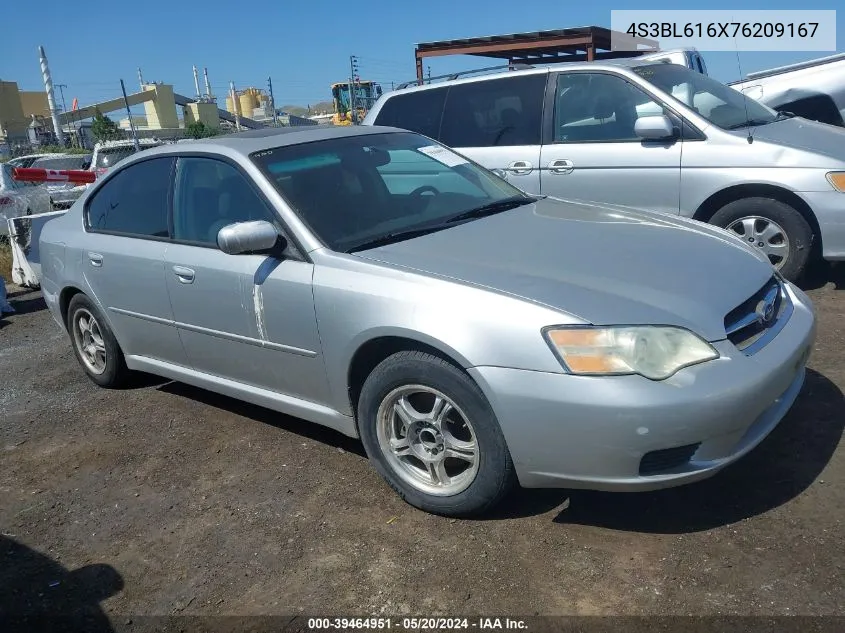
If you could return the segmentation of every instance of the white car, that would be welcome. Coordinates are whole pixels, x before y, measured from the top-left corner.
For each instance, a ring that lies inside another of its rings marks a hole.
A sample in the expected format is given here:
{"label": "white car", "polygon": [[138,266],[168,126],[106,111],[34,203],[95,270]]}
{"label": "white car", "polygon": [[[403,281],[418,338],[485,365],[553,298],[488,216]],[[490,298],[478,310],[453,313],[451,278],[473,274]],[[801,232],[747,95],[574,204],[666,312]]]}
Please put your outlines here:
{"label": "white car", "polygon": [[40,185],[29,185],[13,180],[12,175],[13,166],[3,163],[0,167],[0,235],[8,235],[9,230],[7,220],[26,215],[30,215],[48,212],[52,210],[50,195],[46,188]]}
{"label": "white car", "polygon": [[[120,140],[98,142],[95,146],[89,169],[96,172],[98,178],[109,170],[115,164],[124,158],[135,153],[134,141],[130,139]],[[153,138],[143,138],[138,140],[140,151],[165,144],[165,142],[161,140]]]}

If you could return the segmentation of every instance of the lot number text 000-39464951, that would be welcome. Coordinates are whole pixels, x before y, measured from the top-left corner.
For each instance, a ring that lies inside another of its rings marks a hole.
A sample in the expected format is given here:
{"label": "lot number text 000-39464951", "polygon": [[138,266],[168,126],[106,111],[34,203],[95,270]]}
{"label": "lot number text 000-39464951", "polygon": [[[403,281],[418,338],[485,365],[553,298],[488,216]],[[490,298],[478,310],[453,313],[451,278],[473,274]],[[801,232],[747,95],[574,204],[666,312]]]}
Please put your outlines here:
{"label": "lot number text 000-39464951", "polygon": [[703,51],[836,51],[836,10],[672,10],[668,11],[652,10],[626,10],[611,11],[611,50],[640,50],[659,44],[659,49],[694,48]]}

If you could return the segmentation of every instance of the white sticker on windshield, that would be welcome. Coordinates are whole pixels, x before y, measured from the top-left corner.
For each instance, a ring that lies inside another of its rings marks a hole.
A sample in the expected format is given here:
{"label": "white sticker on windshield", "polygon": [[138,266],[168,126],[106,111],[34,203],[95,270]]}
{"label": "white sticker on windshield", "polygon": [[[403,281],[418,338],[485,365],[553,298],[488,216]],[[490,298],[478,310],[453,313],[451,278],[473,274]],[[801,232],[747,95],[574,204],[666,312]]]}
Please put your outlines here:
{"label": "white sticker on windshield", "polygon": [[438,146],[426,146],[419,148],[419,151],[449,167],[453,167],[459,165],[469,163],[466,159],[444,147]]}

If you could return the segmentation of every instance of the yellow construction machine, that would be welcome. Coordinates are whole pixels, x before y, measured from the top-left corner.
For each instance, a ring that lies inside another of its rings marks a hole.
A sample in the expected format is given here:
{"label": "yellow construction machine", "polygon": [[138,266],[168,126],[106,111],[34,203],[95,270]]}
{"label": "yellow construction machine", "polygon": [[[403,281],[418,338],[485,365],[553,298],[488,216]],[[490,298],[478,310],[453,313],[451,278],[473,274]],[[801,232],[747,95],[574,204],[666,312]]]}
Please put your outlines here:
{"label": "yellow construction machine", "polygon": [[[334,111],[331,124],[342,126],[360,124],[369,110],[382,93],[381,85],[372,81],[356,80],[353,84],[346,82],[333,83],[331,87]],[[355,88],[354,93],[350,91],[351,84]],[[354,95],[354,110],[352,97]]]}

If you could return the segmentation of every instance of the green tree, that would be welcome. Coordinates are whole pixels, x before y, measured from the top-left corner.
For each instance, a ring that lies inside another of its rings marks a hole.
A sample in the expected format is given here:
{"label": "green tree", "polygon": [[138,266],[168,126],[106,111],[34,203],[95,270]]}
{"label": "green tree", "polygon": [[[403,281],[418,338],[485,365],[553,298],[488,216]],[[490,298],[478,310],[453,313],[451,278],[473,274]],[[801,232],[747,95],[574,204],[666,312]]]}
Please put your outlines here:
{"label": "green tree", "polygon": [[94,114],[92,126],[91,130],[94,137],[97,141],[115,140],[124,138],[124,134],[116,123],[108,117],[104,115],[97,109]]}
{"label": "green tree", "polygon": [[201,121],[195,121],[188,124],[185,128],[185,132],[187,137],[195,139],[205,138],[215,136],[220,132],[216,129],[206,125]]}

